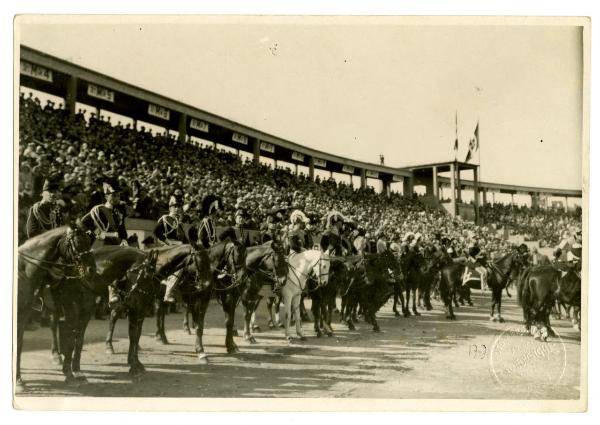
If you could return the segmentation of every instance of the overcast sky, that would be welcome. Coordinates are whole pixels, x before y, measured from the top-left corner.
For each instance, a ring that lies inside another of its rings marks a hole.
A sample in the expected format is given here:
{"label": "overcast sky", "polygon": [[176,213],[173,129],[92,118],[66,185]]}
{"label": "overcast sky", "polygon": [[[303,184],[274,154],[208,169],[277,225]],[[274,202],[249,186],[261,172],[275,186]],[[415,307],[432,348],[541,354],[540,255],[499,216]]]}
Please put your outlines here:
{"label": "overcast sky", "polygon": [[470,26],[408,25],[392,18],[379,25],[348,19],[327,24],[308,19],[267,22],[263,19],[224,22],[214,19],[176,25],[136,24],[75,25],[71,23],[22,25],[21,43],[274,135],[328,152],[377,164],[382,153],[388,166],[402,166],[454,159],[455,114],[458,110],[459,160],[464,160],[468,142],[478,121],[480,125],[481,173],[485,181],[581,190],[582,37],[580,28],[555,26]]}

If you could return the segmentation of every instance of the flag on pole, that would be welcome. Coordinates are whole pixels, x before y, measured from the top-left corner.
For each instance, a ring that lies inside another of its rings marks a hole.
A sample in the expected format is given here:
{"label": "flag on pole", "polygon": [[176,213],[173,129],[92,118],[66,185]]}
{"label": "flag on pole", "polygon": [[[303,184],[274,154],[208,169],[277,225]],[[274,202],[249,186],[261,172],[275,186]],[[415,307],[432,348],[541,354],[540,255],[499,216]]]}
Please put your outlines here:
{"label": "flag on pole", "polygon": [[457,112],[456,110],[455,119],[455,137],[454,148],[455,160],[458,152],[458,145],[457,126]]}
{"label": "flag on pole", "polygon": [[479,132],[478,128],[479,124],[478,122],[474,131],[474,138],[470,139],[469,144],[469,150],[466,157],[465,162],[467,162],[474,157],[474,153],[479,150]]}

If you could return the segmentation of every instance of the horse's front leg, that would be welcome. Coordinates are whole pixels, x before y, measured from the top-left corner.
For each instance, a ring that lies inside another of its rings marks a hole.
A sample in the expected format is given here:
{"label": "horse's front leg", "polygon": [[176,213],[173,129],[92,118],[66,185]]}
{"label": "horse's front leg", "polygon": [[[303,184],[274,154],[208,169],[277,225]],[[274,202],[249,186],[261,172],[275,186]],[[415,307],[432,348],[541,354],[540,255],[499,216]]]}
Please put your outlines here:
{"label": "horse's front leg", "polygon": [[410,315],[409,302],[410,304],[410,294],[411,290],[410,285],[407,285],[406,289],[405,290],[406,294],[405,301],[405,306],[403,306],[403,309],[404,317],[409,317]]}
{"label": "horse's front leg", "polygon": [[48,312],[49,318],[49,325],[52,337],[51,350],[52,360],[55,365],[62,365],[63,362],[60,353],[58,329],[59,315],[56,309],[54,309]]}
{"label": "horse's front leg", "polygon": [[235,310],[237,303],[237,297],[240,295],[230,293],[223,296],[223,308],[225,315],[226,336],[225,341],[225,345],[229,354],[239,352],[239,349],[235,343],[233,338],[234,336],[234,328]]}
{"label": "horse's front leg", "polygon": [[90,320],[95,309],[95,296],[91,293],[85,293],[81,298],[81,302],[79,306],[80,311],[79,318],[79,322],[76,335],[75,346],[72,363],[72,368],[73,374],[78,381],[82,383],[88,383],[86,376],[81,372],[80,361],[85,339],[85,333]]}
{"label": "horse's front leg", "polygon": [[23,343],[25,328],[30,318],[32,309],[34,287],[24,280],[19,282],[17,302],[17,349],[15,385],[15,391],[20,392],[25,391],[27,387],[21,376],[21,358]]}
{"label": "horse's front leg", "polygon": [[72,364],[73,355],[75,347],[76,334],[79,321],[79,312],[77,301],[70,299],[70,294],[64,297],[62,304],[64,310],[65,318],[64,322],[59,322],[59,345],[61,350],[61,354],[64,356],[62,370],[65,377],[65,382],[70,385],[78,385],[79,383],[73,375]]}
{"label": "horse's front leg", "polygon": [[284,318],[285,338],[289,341],[291,341],[291,337],[289,334],[289,329],[291,325],[292,301],[293,296],[290,291],[284,288],[286,287],[282,288],[282,292],[284,308]]}
{"label": "horse's front leg", "polygon": [[414,315],[416,316],[420,316],[420,314],[417,310],[416,304],[417,298],[417,288],[414,288],[412,291],[413,300],[412,301],[412,310]]}
{"label": "horse's front leg", "polygon": [[109,329],[106,337],[105,344],[105,352],[108,354],[115,354],[112,342],[115,328],[117,322],[120,315],[120,307],[112,308],[110,312],[109,323]]}
{"label": "horse's front leg", "polygon": [[303,304],[302,300],[302,296],[299,294],[293,297],[294,314],[296,331],[297,336],[303,341],[307,338],[303,335],[302,324],[302,318],[301,305]]}
{"label": "horse's front leg", "polygon": [[316,335],[318,338],[322,337],[322,333],[320,324],[322,320],[321,317],[322,308],[321,307],[322,302],[321,295],[317,293],[320,291],[315,291],[312,295],[312,301],[311,310],[313,314],[314,322],[314,328]]}
{"label": "horse's front leg", "polygon": [[326,305],[326,316],[325,323],[326,327],[325,329],[329,337],[333,336],[332,321],[333,312],[336,306],[336,294],[334,290],[333,292],[329,294]]}
{"label": "horse's front leg", "polygon": [[166,311],[169,305],[160,299],[158,302],[158,309],[156,313],[156,320],[157,328],[155,336],[156,341],[160,342],[165,345],[170,344],[166,336],[165,325],[165,319]]}
{"label": "horse's front leg", "polygon": [[242,302],[244,309],[244,339],[248,341],[252,344],[256,344],[257,342],[253,335],[252,328],[252,318],[254,313],[256,302],[245,299]]}
{"label": "horse's front leg", "polygon": [[195,351],[198,359],[201,364],[208,364],[208,360],[203,346],[203,333],[205,317],[208,307],[210,300],[210,292],[206,291],[201,293],[195,301],[194,309],[196,310],[197,324],[196,330]]}
{"label": "horse's front leg", "polygon": [[141,313],[131,308],[128,315],[128,325],[129,344],[128,357],[129,373],[134,379],[138,379],[145,371],[138,358],[138,351],[139,337],[141,334],[141,327],[143,319],[138,317]]}

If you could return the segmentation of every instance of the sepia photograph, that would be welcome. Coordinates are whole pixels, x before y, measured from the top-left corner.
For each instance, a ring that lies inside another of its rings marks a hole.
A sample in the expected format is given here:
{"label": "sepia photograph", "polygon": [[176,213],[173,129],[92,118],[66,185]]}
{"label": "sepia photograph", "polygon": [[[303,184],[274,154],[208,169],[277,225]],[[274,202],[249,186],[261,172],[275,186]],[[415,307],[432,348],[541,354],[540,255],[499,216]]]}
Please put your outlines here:
{"label": "sepia photograph", "polygon": [[587,399],[590,20],[586,18],[417,17],[383,16],[278,16],[20,15],[14,19],[14,145],[13,402],[16,409],[144,410],[292,410],[301,403],[308,410],[521,410],[586,411]]}

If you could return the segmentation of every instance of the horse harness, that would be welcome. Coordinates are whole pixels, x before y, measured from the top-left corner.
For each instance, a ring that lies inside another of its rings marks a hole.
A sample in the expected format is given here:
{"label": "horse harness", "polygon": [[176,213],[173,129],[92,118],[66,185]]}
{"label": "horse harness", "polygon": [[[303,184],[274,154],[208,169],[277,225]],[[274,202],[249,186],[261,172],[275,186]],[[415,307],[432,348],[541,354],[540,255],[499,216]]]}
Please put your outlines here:
{"label": "horse harness", "polygon": [[[325,276],[329,273],[319,273],[317,285],[314,289],[310,290],[306,288],[302,288],[299,283],[291,282],[294,286],[299,288],[302,292],[309,293],[314,292],[326,286],[328,284],[321,284],[321,276]],[[300,276],[305,276],[307,281],[311,275],[303,272],[299,270],[295,267],[289,263],[289,257],[297,253],[291,253],[288,257],[288,269],[292,271],[296,278],[297,282],[300,282]],[[319,271],[321,270],[320,263],[324,260],[321,256],[319,259],[310,269],[312,271],[315,266],[319,265]],[[328,257],[325,261],[331,261]],[[290,280],[286,279],[286,282]]]}

